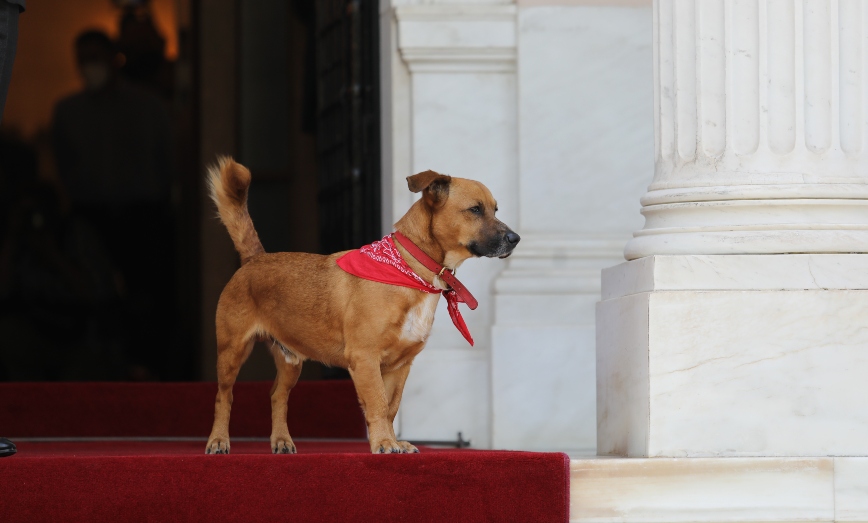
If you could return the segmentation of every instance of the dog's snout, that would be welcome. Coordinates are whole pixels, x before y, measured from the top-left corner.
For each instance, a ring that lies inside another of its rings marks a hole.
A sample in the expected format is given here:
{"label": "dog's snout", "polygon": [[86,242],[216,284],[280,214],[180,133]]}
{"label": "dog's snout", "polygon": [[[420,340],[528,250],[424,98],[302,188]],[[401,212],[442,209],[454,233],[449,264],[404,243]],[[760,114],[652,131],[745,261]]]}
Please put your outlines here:
{"label": "dog's snout", "polygon": [[510,232],[507,232],[505,237],[508,242],[509,243],[513,245],[517,244],[520,240],[520,236],[516,233],[512,231],[508,231]]}

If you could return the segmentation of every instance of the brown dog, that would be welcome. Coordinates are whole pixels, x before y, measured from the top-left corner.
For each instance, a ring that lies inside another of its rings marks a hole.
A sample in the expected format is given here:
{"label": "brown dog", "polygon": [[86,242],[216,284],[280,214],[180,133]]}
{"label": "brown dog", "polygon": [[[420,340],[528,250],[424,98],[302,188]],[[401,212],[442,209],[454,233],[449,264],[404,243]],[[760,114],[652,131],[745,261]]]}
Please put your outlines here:
{"label": "brown dog", "polygon": [[[211,196],[239,254],[242,264],[221,293],[216,313],[218,390],[215,406],[215,419],[205,453],[224,454],[230,451],[228,431],[233,385],[256,340],[273,339],[272,352],[278,373],[271,393],[272,415],[271,449],[275,453],[295,453],[295,448],[286,425],[287,398],[299,376],[304,359],[312,359],[350,370],[368,428],[372,453],[419,452],[411,443],[396,441],[393,424],[413,359],[422,350],[429,335],[439,295],[368,280],[344,272],[335,262],[343,253],[320,255],[301,253],[265,253],[247,210],[247,194],[251,179],[248,169],[226,157],[209,170]],[[394,227],[437,262],[453,270],[471,256],[508,257],[520,238],[494,216],[498,205],[488,189],[481,183],[427,171],[407,178],[410,191],[424,193]],[[399,245],[401,256],[418,275],[441,290],[447,288],[438,276],[424,267]]]}

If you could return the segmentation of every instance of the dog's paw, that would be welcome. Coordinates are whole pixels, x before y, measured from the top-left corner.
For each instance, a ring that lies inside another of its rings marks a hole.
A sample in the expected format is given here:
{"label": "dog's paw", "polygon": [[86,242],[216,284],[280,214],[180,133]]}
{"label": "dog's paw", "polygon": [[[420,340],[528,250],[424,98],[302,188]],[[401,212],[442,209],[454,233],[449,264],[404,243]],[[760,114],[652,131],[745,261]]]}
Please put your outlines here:
{"label": "dog's paw", "polygon": [[399,441],[398,444],[401,449],[402,449],[403,453],[418,453],[420,452],[417,447],[406,441]]}
{"label": "dog's paw", "polygon": [[373,445],[372,446],[372,454],[406,453],[401,446],[397,441],[393,440],[383,440],[378,443]]}
{"label": "dog's paw", "polygon": [[228,438],[216,437],[212,437],[208,442],[206,448],[206,454],[230,454],[230,446]]}
{"label": "dog's paw", "polygon": [[272,454],[296,454],[297,452],[296,448],[294,444],[288,436],[284,438],[282,437],[272,438],[271,443]]}

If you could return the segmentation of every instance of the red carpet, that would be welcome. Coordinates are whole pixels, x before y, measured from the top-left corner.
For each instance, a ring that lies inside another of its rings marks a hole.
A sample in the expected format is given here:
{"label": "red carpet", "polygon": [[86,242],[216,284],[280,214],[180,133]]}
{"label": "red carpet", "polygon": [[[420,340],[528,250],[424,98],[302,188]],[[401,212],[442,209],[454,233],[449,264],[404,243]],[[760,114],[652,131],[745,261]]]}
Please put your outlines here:
{"label": "red carpet", "polygon": [[[206,438],[199,440],[169,441],[144,441],[140,440],[106,441],[19,441],[17,458],[44,458],[110,456],[193,456],[204,453]],[[367,440],[345,440],[339,441],[305,440],[296,439],[298,454],[349,453],[365,454],[370,452]],[[267,438],[255,441],[232,441],[231,446],[232,456],[241,455],[271,455],[270,445]],[[450,449],[424,447],[425,452],[442,452]]]}
{"label": "red carpet", "polygon": [[[211,431],[217,387],[215,383],[0,383],[0,434],[7,437],[207,437]],[[289,395],[288,426],[293,437],[343,438],[366,438],[366,427],[352,382],[348,380],[299,382]],[[238,382],[233,389],[234,398],[230,424],[230,436],[251,437],[268,437],[271,432],[270,396],[271,382]]]}
{"label": "red carpet", "polygon": [[[309,433],[331,433],[331,437],[358,438],[358,406],[352,393],[354,413],[345,405],[351,421],[322,420],[327,405],[318,400],[330,397],[343,406],[346,384],[308,383],[308,395],[294,393],[298,418],[291,425],[299,455],[271,455],[268,441],[233,440],[231,456],[211,456],[203,454],[210,425],[211,405],[203,417],[194,408],[205,400],[203,391],[213,398],[214,384],[0,384],[0,434],[37,437],[104,436],[197,436],[183,441],[20,441],[18,455],[0,459],[0,523],[51,521],[56,522],[179,521],[406,522],[564,522],[568,520],[569,486],[568,458],[565,454],[434,449],[422,447],[419,455],[370,455],[366,440],[323,441],[305,439]],[[239,384],[264,422],[240,412],[241,396],[236,392],[232,436],[268,436],[268,384]]]}

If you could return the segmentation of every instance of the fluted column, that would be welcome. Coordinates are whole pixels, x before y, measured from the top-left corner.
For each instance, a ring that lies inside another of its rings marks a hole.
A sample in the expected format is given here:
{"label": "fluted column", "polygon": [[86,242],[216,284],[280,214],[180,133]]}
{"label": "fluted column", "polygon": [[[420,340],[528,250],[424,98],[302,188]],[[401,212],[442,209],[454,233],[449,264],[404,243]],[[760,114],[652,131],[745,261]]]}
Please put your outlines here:
{"label": "fluted column", "polygon": [[626,262],[602,272],[602,300],[596,305],[598,453],[638,457],[761,456],[868,456],[868,409],[861,386],[868,371],[868,215],[868,120],[865,113],[868,3],[864,0],[654,0],[655,176],[642,201],[646,224],[625,247]]}
{"label": "fluted column", "polygon": [[627,260],[661,254],[751,254],[868,252],[868,121],[865,111],[868,83],[862,78],[868,67],[868,54],[863,49],[868,38],[868,6],[860,0],[654,0],[655,176],[641,203],[646,224],[625,247]]}

